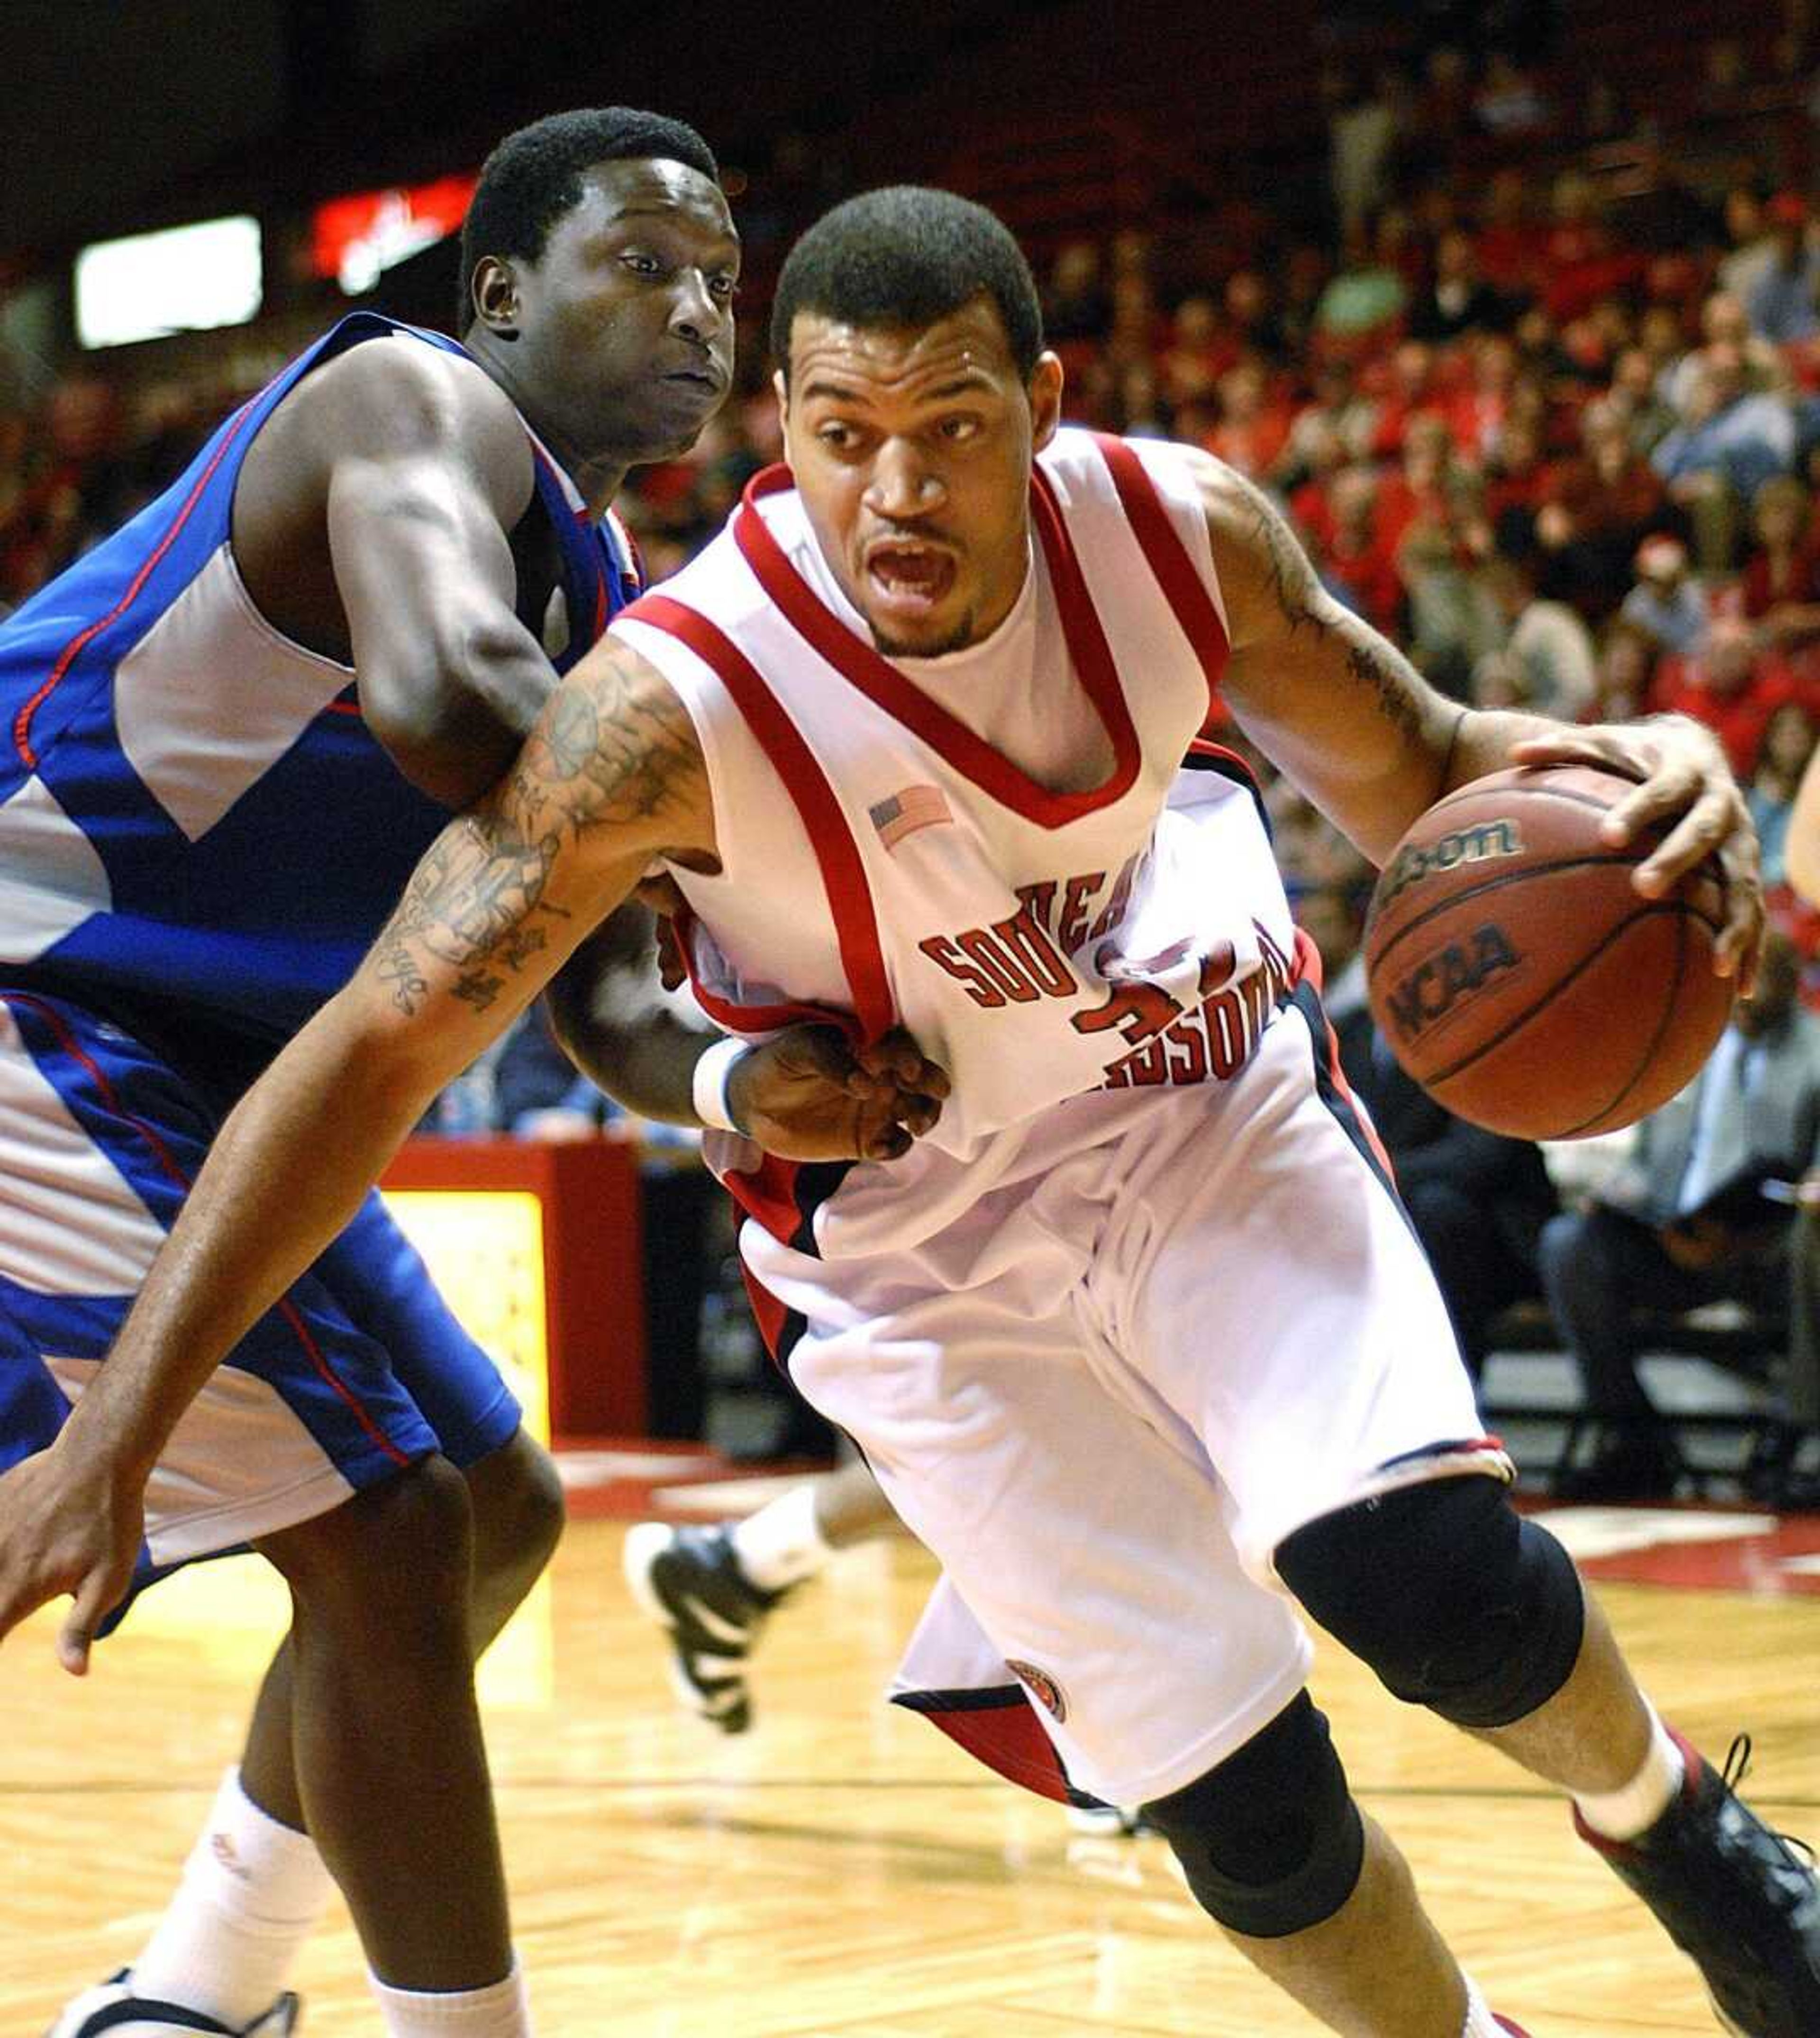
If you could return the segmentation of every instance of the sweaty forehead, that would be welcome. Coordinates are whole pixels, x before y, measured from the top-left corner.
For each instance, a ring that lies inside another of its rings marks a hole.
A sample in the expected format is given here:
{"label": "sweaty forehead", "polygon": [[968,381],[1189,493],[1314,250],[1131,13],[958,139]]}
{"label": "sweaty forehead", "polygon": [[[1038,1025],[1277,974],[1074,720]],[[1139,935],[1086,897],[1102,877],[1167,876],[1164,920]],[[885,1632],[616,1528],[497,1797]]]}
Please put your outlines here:
{"label": "sweaty forehead", "polygon": [[585,233],[600,230],[623,220],[640,217],[656,218],[729,241],[736,237],[724,193],[717,184],[693,167],[668,158],[630,158],[600,162],[582,172],[582,195],[563,223]]}
{"label": "sweaty forehead", "polygon": [[811,310],[797,313],[791,328],[789,377],[794,388],[805,397],[819,391],[864,399],[912,398],[969,383],[983,388],[1020,381],[997,308],[982,298],[927,325],[861,324]]}

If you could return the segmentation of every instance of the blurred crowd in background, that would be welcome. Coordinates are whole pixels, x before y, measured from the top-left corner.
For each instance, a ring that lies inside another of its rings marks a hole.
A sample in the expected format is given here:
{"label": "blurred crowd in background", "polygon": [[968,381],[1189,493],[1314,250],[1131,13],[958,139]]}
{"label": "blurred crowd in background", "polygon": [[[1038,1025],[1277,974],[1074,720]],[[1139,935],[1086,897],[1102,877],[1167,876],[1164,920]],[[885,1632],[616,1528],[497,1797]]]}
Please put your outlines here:
{"label": "blurred crowd in background", "polygon": [[[1805,183],[1784,183],[1790,150],[1682,151],[1674,133],[1625,108],[1607,76],[1580,77],[1546,10],[1512,7],[1505,37],[1330,69],[1324,230],[1243,201],[1198,230],[1113,225],[1039,255],[1049,339],[1067,367],[1069,418],[1114,431],[1191,441],[1242,470],[1285,506],[1331,591],[1402,644],[1432,681],[1459,698],[1591,720],[1675,707],[1712,724],[1751,791],[1775,881],[1787,801],[1814,741],[1820,694],[1820,225]],[[119,388],[93,360],[59,376],[32,406],[0,411],[0,604],[14,605],[167,484],[220,412],[221,392],[164,379]],[[780,452],[761,316],[749,294],[740,392],[686,460],[635,474],[623,502],[653,580],[672,572],[717,529],[748,477]],[[793,135],[749,180],[738,210],[766,274],[780,243],[853,176]],[[1688,119],[1751,85],[1754,66],[1800,69],[1808,56],[1804,7],[1687,51]],[[1292,822],[1284,842],[1296,881],[1332,882],[1346,858]]]}

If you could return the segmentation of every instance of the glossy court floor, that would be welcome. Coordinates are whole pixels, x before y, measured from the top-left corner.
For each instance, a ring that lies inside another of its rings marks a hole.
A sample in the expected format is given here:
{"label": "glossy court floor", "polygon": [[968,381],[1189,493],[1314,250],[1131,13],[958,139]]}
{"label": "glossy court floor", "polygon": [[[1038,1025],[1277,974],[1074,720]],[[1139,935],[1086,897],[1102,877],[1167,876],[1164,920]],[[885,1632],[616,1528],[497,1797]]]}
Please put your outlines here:
{"label": "glossy court floor", "polygon": [[[1055,1809],[1001,1784],[880,1695],[934,1574],[907,1541],[855,1551],[778,1618],[758,1658],[758,1722],[747,1737],[725,1740],[672,1709],[655,1634],[630,1608],[618,1571],[624,1516],[659,1499],[682,1514],[751,1504],[766,1488],[694,1484],[712,1465],[603,1453],[571,1462],[578,1512],[547,1587],[486,1668],[485,1696],[520,1941],[543,2038],[1243,2038],[1315,2030],[1225,1948],[1188,1899],[1160,1844],[1074,1839]],[[161,1902],[236,1740],[254,1680],[283,1616],[279,1597],[250,1566],[217,1566],[152,1596],[81,1685],[55,1670],[43,1615],[0,1653],[0,2038],[39,2038],[67,1992],[130,1959]],[[1485,1749],[1392,1703],[1334,1647],[1323,1645],[1315,1681],[1363,1801],[1401,1837],[1438,1920],[1495,2003],[1541,2038],[1613,2038],[1715,2031],[1695,1977],[1599,1862],[1573,1840],[1562,1806]],[[1820,1519],[1731,1513],[1577,1510],[1554,1517],[1595,1571],[1632,1656],[1665,1709],[1719,1761],[1740,1729],[1757,1741],[1751,1795],[1780,1829],[1820,1836]],[[356,1941],[339,1910],[302,1960],[305,2038],[376,2033]]]}

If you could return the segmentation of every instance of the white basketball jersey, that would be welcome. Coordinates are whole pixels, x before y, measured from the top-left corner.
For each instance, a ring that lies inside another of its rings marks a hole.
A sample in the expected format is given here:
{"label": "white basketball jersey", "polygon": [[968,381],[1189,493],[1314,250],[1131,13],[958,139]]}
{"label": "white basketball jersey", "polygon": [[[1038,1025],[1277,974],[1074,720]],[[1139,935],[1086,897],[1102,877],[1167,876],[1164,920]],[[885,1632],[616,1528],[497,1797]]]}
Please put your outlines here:
{"label": "white basketball jersey", "polygon": [[1181,773],[1208,716],[1228,647],[1209,544],[1194,476],[1180,450],[1065,430],[1039,457],[1032,481],[1031,570],[1014,612],[986,641],[943,659],[886,661],[827,569],[786,470],[758,476],[725,532],[684,571],[621,615],[613,627],[675,686],[698,730],[709,775],[721,874],[672,869],[692,912],[683,930],[700,1002],[729,1030],[762,1036],[800,1017],[843,1015],[867,1038],[900,1023],[951,1074],[954,1092],[930,1142],[963,1158],[985,1138],[1066,1099],[1095,1090],[1228,1078],[1244,1063],[1293,974],[1292,925],[1254,794],[1240,766],[1200,745],[1208,770]]}

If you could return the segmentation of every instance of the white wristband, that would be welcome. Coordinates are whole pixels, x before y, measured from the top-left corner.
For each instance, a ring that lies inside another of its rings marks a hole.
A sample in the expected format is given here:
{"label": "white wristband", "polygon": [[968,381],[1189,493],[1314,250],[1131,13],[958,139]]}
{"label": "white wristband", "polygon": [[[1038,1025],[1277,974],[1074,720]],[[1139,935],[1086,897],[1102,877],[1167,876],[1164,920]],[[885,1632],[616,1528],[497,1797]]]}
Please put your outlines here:
{"label": "white wristband", "polygon": [[694,1066],[692,1080],[692,1102],[696,1116],[705,1127],[744,1134],[745,1128],[736,1123],[728,1098],[728,1086],[732,1067],[750,1051],[747,1042],[729,1036],[716,1042],[701,1055]]}

